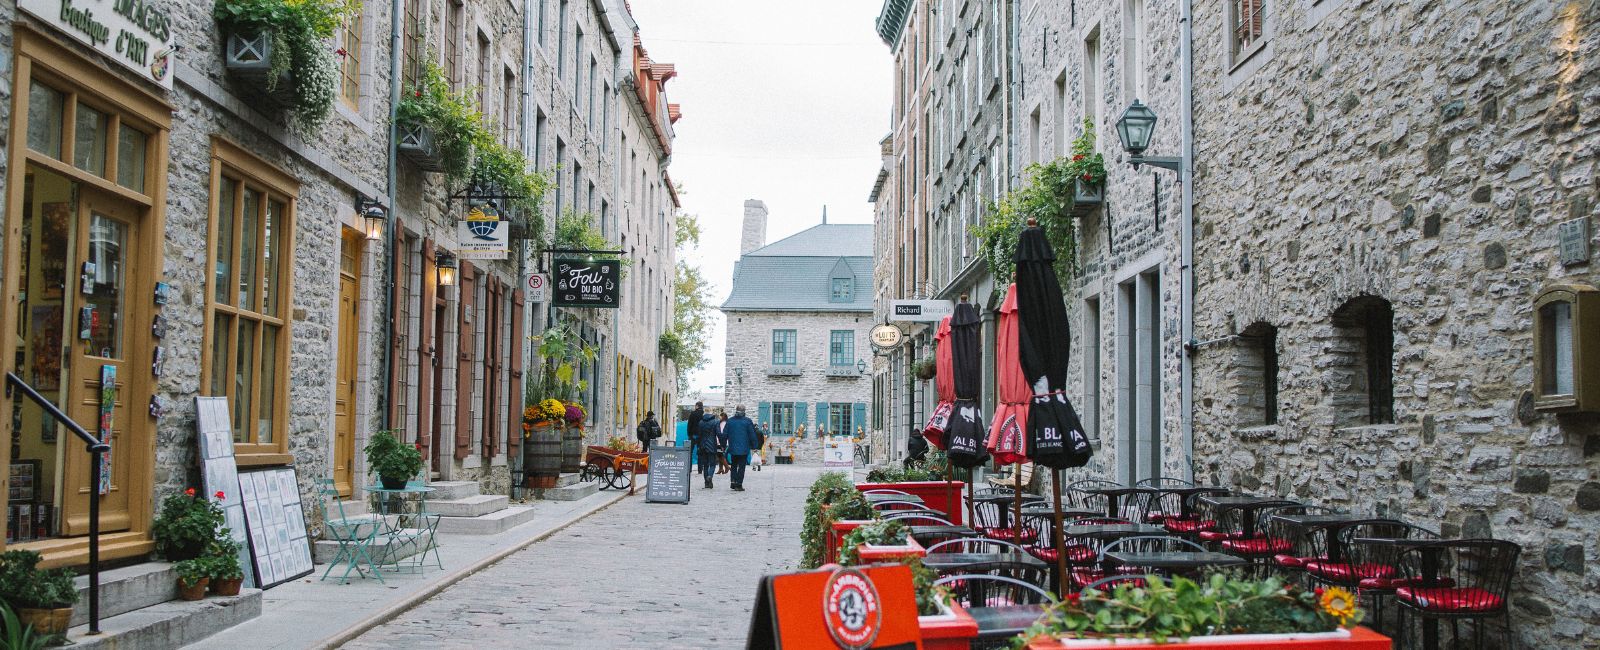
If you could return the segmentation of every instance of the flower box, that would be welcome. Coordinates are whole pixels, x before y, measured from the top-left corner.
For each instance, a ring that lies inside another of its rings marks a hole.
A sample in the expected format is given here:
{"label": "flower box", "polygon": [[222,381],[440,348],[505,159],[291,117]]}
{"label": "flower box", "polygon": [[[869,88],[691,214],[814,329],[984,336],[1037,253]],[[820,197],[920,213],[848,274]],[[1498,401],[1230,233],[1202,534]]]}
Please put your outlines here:
{"label": "flower box", "polygon": [[927,507],[946,513],[947,519],[956,525],[963,525],[964,507],[962,501],[962,496],[966,486],[965,482],[959,481],[946,482],[942,481],[921,481],[917,482],[882,483],[856,483],[856,489],[864,492],[870,490],[898,490],[921,498]]}
{"label": "flower box", "polygon": [[905,545],[880,545],[862,544],[857,547],[857,553],[861,564],[867,564],[897,561],[902,558],[909,557],[922,557],[926,556],[926,550],[914,539],[908,536]]}
{"label": "flower box", "polygon": [[832,522],[830,529],[825,534],[823,554],[822,560],[824,564],[832,564],[837,563],[843,540],[849,533],[859,526],[871,523],[874,520],[845,520]]}
{"label": "flower box", "polygon": [[971,640],[977,637],[979,630],[977,622],[960,605],[940,603],[941,614],[917,617],[924,650],[968,650]]}
{"label": "flower box", "polygon": [[1079,217],[1086,216],[1099,208],[1104,202],[1104,183],[1086,184],[1080,180],[1075,182],[1072,212],[1072,216]]}
{"label": "flower box", "polygon": [[396,145],[396,151],[419,169],[428,172],[441,172],[445,171],[441,154],[435,142],[433,129],[425,126],[402,124],[397,126],[398,141]]}
{"label": "flower box", "polygon": [[292,102],[293,76],[287,71],[282,72],[272,91],[267,91],[268,81],[272,69],[273,39],[271,32],[262,32],[253,36],[230,34],[226,40],[225,67],[228,73],[237,80],[242,82],[260,96],[281,109]]}
{"label": "flower box", "polygon": [[1150,639],[1108,639],[1070,638],[1034,640],[1027,645],[1028,650],[1112,650],[1119,648],[1150,646],[1165,647],[1210,647],[1247,648],[1253,650],[1277,649],[1304,650],[1391,650],[1391,639],[1364,627],[1323,633],[1257,634],[1198,636],[1183,640],[1173,639],[1158,646]]}

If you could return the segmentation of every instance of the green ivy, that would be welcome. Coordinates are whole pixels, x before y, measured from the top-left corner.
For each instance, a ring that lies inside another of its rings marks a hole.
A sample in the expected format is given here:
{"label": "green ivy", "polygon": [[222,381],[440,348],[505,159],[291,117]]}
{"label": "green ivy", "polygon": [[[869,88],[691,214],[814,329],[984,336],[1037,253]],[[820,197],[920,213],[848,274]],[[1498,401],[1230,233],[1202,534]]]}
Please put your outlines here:
{"label": "green ivy", "polygon": [[[841,472],[824,472],[811,486],[803,513],[803,521],[801,534],[802,556],[800,565],[802,569],[814,569],[822,565],[825,538],[834,521],[873,518],[873,511],[863,495],[856,489],[848,474]],[[826,504],[828,512],[824,515],[823,508]]]}
{"label": "green ivy", "polygon": [[442,68],[430,60],[414,86],[405,90],[396,108],[396,123],[400,125],[425,127],[433,130],[434,142],[438,148],[447,180],[458,181],[464,179],[471,170],[473,148],[478,141],[492,140],[475,100],[466,90],[454,92]]}
{"label": "green ivy", "polygon": [[1033,219],[1042,227],[1057,256],[1055,269],[1063,284],[1075,276],[1077,265],[1077,249],[1076,232],[1071,218],[1078,182],[1097,186],[1105,184],[1106,172],[1103,156],[1094,150],[1095,140],[1093,122],[1086,119],[1080,136],[1073,141],[1071,156],[1028,166],[1025,171],[1028,183],[1008,193],[998,202],[990,206],[989,213],[970,231],[978,241],[979,254],[986,260],[992,276],[1002,283],[1013,277],[1015,268],[1014,258],[1018,239],[1028,220]]}
{"label": "green ivy", "polygon": [[219,0],[213,7],[213,17],[227,33],[249,38],[268,32],[272,35],[272,50],[266,90],[274,93],[284,72],[290,73],[294,88],[288,90],[291,97],[290,123],[309,134],[316,131],[331,108],[339,80],[333,51],[329,43],[337,28],[360,11],[360,3],[353,0]]}

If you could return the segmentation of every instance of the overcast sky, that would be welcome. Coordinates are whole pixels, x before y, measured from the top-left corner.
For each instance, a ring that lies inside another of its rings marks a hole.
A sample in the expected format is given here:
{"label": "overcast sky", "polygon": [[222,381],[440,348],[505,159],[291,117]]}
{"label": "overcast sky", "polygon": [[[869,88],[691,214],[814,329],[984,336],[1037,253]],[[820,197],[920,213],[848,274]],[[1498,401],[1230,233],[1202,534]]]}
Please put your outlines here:
{"label": "overcast sky", "polygon": [[[880,166],[879,141],[889,133],[893,64],[888,49],[875,35],[874,22],[882,3],[876,0],[812,0],[805,2],[778,2],[771,0],[630,0],[643,43],[653,61],[676,64],[678,76],[667,83],[667,99],[682,106],[670,168],[671,178],[684,187],[683,211],[698,216],[704,233],[699,248],[685,255],[690,263],[699,265],[713,285],[713,300],[718,306],[728,295],[738,250],[744,199],[761,199],[769,207],[768,243],[819,223],[825,204],[830,223],[871,223],[871,205],[866,201]],[[719,312],[706,366],[692,376],[691,391],[723,384],[724,326]]]}

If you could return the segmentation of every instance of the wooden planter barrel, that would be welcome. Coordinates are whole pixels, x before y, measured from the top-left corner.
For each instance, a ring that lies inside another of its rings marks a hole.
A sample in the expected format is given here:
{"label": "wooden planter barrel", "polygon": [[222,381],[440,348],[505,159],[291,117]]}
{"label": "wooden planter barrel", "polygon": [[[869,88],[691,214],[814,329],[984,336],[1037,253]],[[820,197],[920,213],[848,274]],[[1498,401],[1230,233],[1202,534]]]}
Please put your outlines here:
{"label": "wooden planter barrel", "polygon": [[552,425],[535,426],[530,437],[525,440],[524,453],[525,481],[528,488],[551,488],[556,487],[558,477],[561,471],[561,430]]}
{"label": "wooden planter barrel", "polygon": [[584,442],[583,431],[582,427],[566,427],[561,437],[561,447],[560,472],[565,473],[575,473],[581,470],[586,449]]}

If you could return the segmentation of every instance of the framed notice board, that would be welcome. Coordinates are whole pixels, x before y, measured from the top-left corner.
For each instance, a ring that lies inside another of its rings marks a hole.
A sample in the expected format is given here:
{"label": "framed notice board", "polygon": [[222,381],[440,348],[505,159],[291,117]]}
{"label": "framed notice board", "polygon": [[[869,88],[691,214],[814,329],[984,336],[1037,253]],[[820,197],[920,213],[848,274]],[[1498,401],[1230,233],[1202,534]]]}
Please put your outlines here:
{"label": "framed notice board", "polygon": [[[210,497],[221,491],[224,495],[221,504],[230,537],[240,545],[239,562],[240,567],[250,567],[252,563],[243,503],[234,452],[227,399],[223,397],[196,397],[197,430],[202,474],[202,492]],[[244,586],[253,587],[258,585],[250,571],[244,573]]]}
{"label": "framed notice board", "polygon": [[687,504],[690,500],[691,454],[692,450],[687,447],[652,446],[649,452],[650,479],[646,488],[646,502]]}
{"label": "framed notice board", "polygon": [[289,466],[239,474],[239,482],[248,528],[248,535],[256,582],[265,589],[312,573],[313,567],[303,510],[294,469]]}

